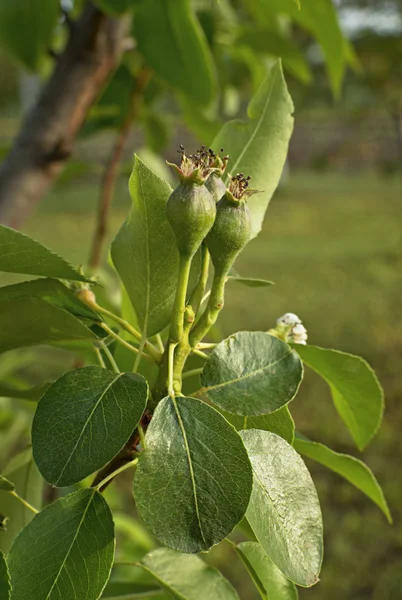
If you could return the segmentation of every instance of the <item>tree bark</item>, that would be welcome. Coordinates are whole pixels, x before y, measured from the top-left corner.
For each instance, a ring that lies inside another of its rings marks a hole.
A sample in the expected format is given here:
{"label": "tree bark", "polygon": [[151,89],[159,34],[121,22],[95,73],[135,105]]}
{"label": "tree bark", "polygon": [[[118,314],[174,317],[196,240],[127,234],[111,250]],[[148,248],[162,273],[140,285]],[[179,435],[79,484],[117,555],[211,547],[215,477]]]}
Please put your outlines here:
{"label": "tree bark", "polygon": [[53,73],[45,85],[37,102],[28,115],[10,153],[0,168],[0,221],[17,229],[36,206],[63,168],[72,151],[73,144],[89,110],[118,64],[123,51],[127,22],[126,18],[116,19],[107,16],[88,2],[80,19],[72,25],[68,42],[62,54],[58,57]]}

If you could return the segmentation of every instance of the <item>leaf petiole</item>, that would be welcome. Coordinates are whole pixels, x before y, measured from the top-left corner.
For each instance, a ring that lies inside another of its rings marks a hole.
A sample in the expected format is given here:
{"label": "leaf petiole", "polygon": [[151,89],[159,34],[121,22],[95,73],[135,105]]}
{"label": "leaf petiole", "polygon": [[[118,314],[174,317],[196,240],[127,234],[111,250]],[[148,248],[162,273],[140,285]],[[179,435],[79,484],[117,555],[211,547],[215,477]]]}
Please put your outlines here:
{"label": "leaf petiole", "polygon": [[106,477],[98,484],[96,485],[96,489],[99,490],[107,483],[112,479],[113,479],[119,474],[132,467],[136,466],[138,462],[138,458],[136,458],[131,461],[127,463],[126,463],[111,473]]}
{"label": "leaf petiole", "polygon": [[17,493],[18,492],[13,491],[8,492],[17,499],[28,509],[35,514],[37,514],[40,512],[30,504],[24,499]]}
{"label": "leaf petiole", "polygon": [[[136,354],[140,354],[140,350],[122,338],[115,332],[104,323],[99,325],[112,337],[120,344],[132,352]],[[154,359],[149,355],[141,351],[142,356],[143,356],[148,360],[154,362]]]}
{"label": "leaf petiole", "polygon": [[102,348],[107,356],[110,363],[113,369],[116,373],[120,373],[120,370],[112,354],[109,349],[103,341],[102,344]]}

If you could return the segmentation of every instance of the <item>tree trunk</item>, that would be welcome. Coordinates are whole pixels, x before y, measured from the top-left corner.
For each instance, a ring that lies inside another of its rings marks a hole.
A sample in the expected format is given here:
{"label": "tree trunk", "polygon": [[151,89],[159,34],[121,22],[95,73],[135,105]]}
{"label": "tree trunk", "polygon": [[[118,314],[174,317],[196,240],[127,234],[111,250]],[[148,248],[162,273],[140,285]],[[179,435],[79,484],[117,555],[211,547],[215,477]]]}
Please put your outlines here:
{"label": "tree trunk", "polygon": [[17,229],[35,207],[60,173],[66,161],[70,157],[74,141],[87,115],[88,111],[118,64],[124,47],[124,40],[127,24],[126,18],[114,19],[105,15],[89,2],[79,20],[72,24],[69,40],[64,50],[57,60],[54,71],[27,117],[9,155],[0,167],[0,221]]}

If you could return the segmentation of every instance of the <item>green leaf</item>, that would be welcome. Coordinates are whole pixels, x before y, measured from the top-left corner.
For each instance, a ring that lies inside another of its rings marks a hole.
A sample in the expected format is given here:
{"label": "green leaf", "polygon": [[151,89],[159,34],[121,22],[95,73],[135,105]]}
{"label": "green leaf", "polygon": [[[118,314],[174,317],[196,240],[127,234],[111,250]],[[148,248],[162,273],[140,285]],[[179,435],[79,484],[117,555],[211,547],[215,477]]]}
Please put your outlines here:
{"label": "green leaf", "polygon": [[10,301],[21,297],[28,296],[40,298],[50,304],[66,311],[81,319],[86,319],[94,322],[98,322],[103,320],[101,316],[86,305],[80,300],[76,296],[72,291],[59,281],[55,279],[39,279],[31,281],[24,282],[3,287],[0,287],[0,302],[7,300]]}
{"label": "green leaf", "polygon": [[14,483],[13,483],[6,478],[2,476],[0,476],[0,490],[8,492],[11,492],[15,490],[15,486]]}
{"label": "green leaf", "polygon": [[230,275],[227,279],[228,282],[234,282],[238,283],[247,287],[255,288],[264,287],[269,287],[275,285],[274,282],[268,280],[256,278],[249,278],[232,275]]}
{"label": "green leaf", "polygon": [[57,600],[71,598],[78,600],[98,600],[109,577],[114,557],[114,528],[111,512],[104,498],[95,489],[85,489],[64,497],[48,506],[32,520],[16,539],[9,553],[9,566],[14,600]]}
{"label": "green leaf", "polygon": [[259,415],[273,412],[282,407],[292,400],[297,393],[303,374],[302,364],[297,355],[286,343],[274,337],[262,332],[240,332],[222,341],[213,351],[209,359],[205,364],[201,375],[202,391],[213,402],[222,409],[234,414],[243,415]]}
{"label": "green leaf", "polygon": [[392,518],[385,498],[382,490],[377,480],[372,472],[367,465],[354,457],[336,452],[322,444],[308,440],[303,437],[296,436],[294,443],[294,447],[299,453],[316,461],[342,476],[343,477],[372,500],[383,512],[391,524]]}
{"label": "green leaf", "polygon": [[39,298],[24,296],[11,301],[0,301],[0,352],[4,352],[10,349],[41,344],[52,344],[73,341],[93,341],[97,339],[94,333],[73,316],[63,310],[51,305]]}
{"label": "green leaf", "polygon": [[9,600],[11,591],[9,572],[5,556],[0,550],[0,598],[3,600]]}
{"label": "green leaf", "polygon": [[256,537],[270,558],[288,579],[301,586],[308,587],[317,583],[323,555],[323,533],[321,512],[317,495],[312,479],[303,461],[294,449],[284,440],[272,432],[254,430],[240,432],[248,453],[253,468],[254,482],[251,498],[246,517]]}
{"label": "green leaf", "polygon": [[298,23],[313,34],[323,49],[329,77],[335,95],[339,94],[345,67],[344,41],[338,20],[337,13],[332,0],[305,0],[300,10],[293,0],[262,0],[263,3],[268,3],[270,10],[274,9],[279,13],[284,13],[288,14]]}
{"label": "green leaf", "polygon": [[213,59],[201,27],[191,8],[190,0],[143,0],[136,6],[134,25],[134,36],[138,44],[138,49],[144,56],[147,62],[161,78],[171,85],[184,93],[199,104],[206,104],[214,99],[216,88],[216,80]]}
{"label": "green leaf", "polygon": [[[13,458],[4,470],[4,475],[15,484],[17,493],[28,502],[35,507],[40,509],[42,503],[43,481],[33,460],[31,450],[28,449]],[[7,553],[12,543],[16,536],[33,518],[33,513],[9,493],[4,491],[0,491],[0,502],[1,512],[5,514],[9,519],[7,523],[7,530],[2,532],[0,538],[0,548],[3,552]]]}
{"label": "green leaf", "polygon": [[50,277],[86,282],[90,281],[65,260],[44,246],[27,236],[13,229],[0,224],[0,271]]}
{"label": "green leaf", "polygon": [[252,197],[248,202],[251,215],[252,225],[251,238],[255,237],[261,229],[265,213],[271,198],[279,182],[286,159],[290,139],[293,127],[293,119],[292,115],[294,107],[285,82],[280,61],[273,66],[249,105],[248,110],[249,121],[245,122],[238,120],[229,121],[224,125],[212,144],[212,148],[217,149],[224,148],[229,154],[228,173],[235,173],[242,172],[252,177],[252,187],[263,191]]}
{"label": "green leaf", "polygon": [[114,241],[111,248],[113,262],[126,288],[134,308],[144,335],[149,337],[158,333],[169,323],[176,289],[179,258],[174,236],[166,217],[166,203],[172,191],[171,187],[154,173],[136,156],[130,183],[132,202],[130,213]]}
{"label": "green leaf", "polygon": [[236,546],[236,550],[241,559],[254,582],[263,600],[298,600],[298,595],[297,588],[292,582],[288,580],[269,558],[259,544],[255,542],[242,542]]}
{"label": "green leaf", "polygon": [[108,583],[102,595],[102,599],[115,600],[121,599],[122,600],[134,600],[137,598],[152,598],[154,594],[160,593],[160,587],[157,585],[150,585],[142,583],[121,582],[113,581]]}
{"label": "green leaf", "polygon": [[60,9],[58,0],[20,0],[14,3],[7,0],[0,0],[0,46],[26,67],[31,70],[38,70],[43,57],[51,47],[52,34],[57,24]]}
{"label": "green leaf", "polygon": [[197,556],[184,555],[166,548],[159,548],[147,554],[141,562],[142,566],[159,581],[163,588],[175,598],[182,600],[199,600],[203,598],[210,600],[238,600],[238,596],[235,590],[219,571],[207,565]]}
{"label": "green leaf", "polygon": [[295,425],[293,419],[287,406],[286,406],[272,413],[258,416],[246,416],[234,415],[223,411],[224,416],[237,430],[248,429],[256,429],[273,432],[280,436],[292,445],[294,440]]}
{"label": "green leaf", "polygon": [[46,383],[44,384],[29,388],[13,388],[6,385],[0,384],[0,397],[15,398],[32,401],[38,401],[49,387],[50,383]]}
{"label": "green leaf", "polygon": [[123,373],[117,374],[97,366],[89,366],[68,372],[56,381],[45,393],[39,402],[33,422],[32,431],[33,456],[38,467],[44,478],[51,484],[62,487],[74,484],[102,467],[118,453],[130,437],[145,410],[148,392],[148,387],[144,378],[139,375],[131,373]]}
{"label": "green leaf", "polygon": [[196,399],[181,397],[174,399],[167,397],[159,403],[147,431],[145,451],[141,455],[134,479],[134,495],[140,515],[153,534],[163,543],[180,552],[193,553],[208,549],[226,537],[243,517],[247,508],[252,486],[252,476],[251,469],[243,443],[236,431],[216,410]]}
{"label": "green leaf", "polygon": [[365,360],[360,357],[332,349],[326,349],[314,346],[303,346],[297,345],[297,351],[304,363],[314,370],[328,383],[336,409],[351,433],[357,446],[361,450],[365,448],[380,426],[384,405],[383,390],[374,372]]}
{"label": "green leaf", "polygon": [[236,43],[240,44],[244,44],[252,48],[258,52],[270,54],[281,58],[285,68],[304,84],[310,83],[312,78],[312,74],[308,63],[303,54],[291,40],[284,37],[271,29],[260,27],[244,30],[237,38]]}

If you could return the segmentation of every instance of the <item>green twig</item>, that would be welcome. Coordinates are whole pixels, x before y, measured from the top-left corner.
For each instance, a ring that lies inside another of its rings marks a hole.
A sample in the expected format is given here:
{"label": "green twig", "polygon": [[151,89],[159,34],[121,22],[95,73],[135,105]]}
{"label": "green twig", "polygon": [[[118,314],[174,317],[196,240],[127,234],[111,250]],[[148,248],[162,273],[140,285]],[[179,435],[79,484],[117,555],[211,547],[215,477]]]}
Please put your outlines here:
{"label": "green twig", "polygon": [[175,348],[177,344],[175,343],[170,343],[168,353],[168,393],[173,399],[175,396],[174,385],[174,354]]}
{"label": "green twig", "polygon": [[170,341],[176,344],[179,343],[183,336],[184,320],[184,314],[186,303],[186,299],[188,283],[192,259],[192,257],[180,255],[180,259],[178,279],[175,299],[172,314],[171,326],[169,335]]}
{"label": "green twig", "polygon": [[137,348],[122,338],[115,332],[104,323],[99,325],[112,337],[120,344],[129,350],[137,355],[141,353],[148,360],[154,362],[151,356],[146,354],[147,353],[142,352]]}
{"label": "green twig", "polygon": [[17,493],[18,492],[13,491],[8,492],[17,499],[28,509],[35,514],[37,514],[40,512],[30,504],[24,499]]}
{"label": "green twig", "polygon": [[199,368],[195,369],[189,370],[182,374],[182,379],[184,379],[201,374],[203,370],[203,368]]}
{"label": "green twig", "polygon": [[106,365],[104,361],[101,353],[98,347],[94,345],[94,349],[98,360],[101,367],[105,369],[106,369]]}
{"label": "green twig", "polygon": [[120,373],[120,370],[112,354],[109,349],[103,341],[102,343],[102,348],[106,355],[113,369],[116,373]]}
{"label": "green twig", "polygon": [[122,472],[130,468],[135,466],[138,462],[138,458],[137,458],[127,463],[126,463],[111,473],[106,477],[99,483],[96,486],[97,491],[101,488],[112,479]]}
{"label": "green twig", "polygon": [[198,348],[194,348],[190,351],[194,354],[200,357],[205,359],[209,359],[209,356],[205,353],[200,350],[196,349]]}

